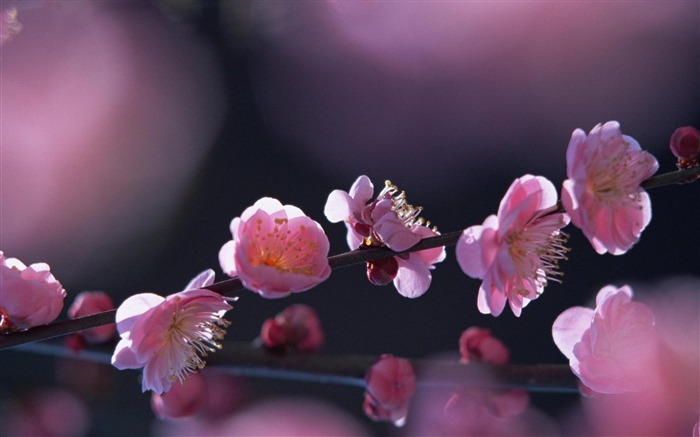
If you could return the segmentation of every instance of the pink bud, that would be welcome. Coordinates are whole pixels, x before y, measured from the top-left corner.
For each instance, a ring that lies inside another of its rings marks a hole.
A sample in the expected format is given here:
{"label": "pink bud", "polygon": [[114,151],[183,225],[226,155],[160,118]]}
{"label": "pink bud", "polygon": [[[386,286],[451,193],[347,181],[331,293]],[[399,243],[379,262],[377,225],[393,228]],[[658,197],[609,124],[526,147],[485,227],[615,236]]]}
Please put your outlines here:
{"label": "pink bud", "polygon": [[676,129],[671,136],[670,143],[670,148],[672,152],[679,160],[679,164],[682,162],[690,162],[694,161],[697,166],[697,158],[700,153],[700,132],[695,127],[689,126],[685,126]]}
{"label": "pink bud", "polygon": [[[100,291],[94,291],[92,292],[82,292],[77,295],[73,303],[68,310],[68,316],[73,319],[115,309],[114,303],[107,293]],[[81,332],[87,342],[93,344],[105,342],[111,339],[116,333],[116,324],[109,324],[85,330]]]}
{"label": "pink bud", "polygon": [[499,365],[508,363],[510,358],[509,352],[505,345],[497,338],[491,335],[491,331],[489,329],[477,327],[470,327],[462,333],[459,342],[461,358],[460,362],[464,364],[472,362],[481,362]]}
{"label": "pink bud", "polygon": [[261,338],[265,346],[269,348],[277,348],[286,346],[295,348],[300,351],[309,352],[314,352],[320,349],[324,341],[324,336],[320,321],[315,311],[312,307],[301,304],[295,304],[287,308],[273,319],[267,319],[263,324],[261,332]]}

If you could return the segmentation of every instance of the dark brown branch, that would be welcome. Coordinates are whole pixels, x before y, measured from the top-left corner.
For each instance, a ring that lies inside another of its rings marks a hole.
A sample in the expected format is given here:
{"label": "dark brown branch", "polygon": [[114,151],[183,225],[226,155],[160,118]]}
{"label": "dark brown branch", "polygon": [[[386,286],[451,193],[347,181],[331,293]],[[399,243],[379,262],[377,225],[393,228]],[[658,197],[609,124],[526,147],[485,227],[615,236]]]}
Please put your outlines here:
{"label": "dark brown branch", "polygon": [[[64,335],[93,327],[114,323],[115,311],[109,311],[72,320],[57,321],[50,324],[36,327],[24,331],[0,335],[0,350],[19,345]],[[357,250],[335,255],[329,257],[329,264],[333,269],[363,263],[371,260],[385,258],[401,254],[442,246],[452,246],[456,244],[462,231],[455,231],[424,239],[408,250],[401,252],[395,252],[387,248],[375,248],[363,250]],[[655,176],[643,182],[642,187],[648,189],[671,184],[682,183],[692,176],[700,174],[700,167],[690,169],[680,170]],[[204,288],[226,295],[234,293],[243,289],[242,284],[238,277],[213,284]]]}

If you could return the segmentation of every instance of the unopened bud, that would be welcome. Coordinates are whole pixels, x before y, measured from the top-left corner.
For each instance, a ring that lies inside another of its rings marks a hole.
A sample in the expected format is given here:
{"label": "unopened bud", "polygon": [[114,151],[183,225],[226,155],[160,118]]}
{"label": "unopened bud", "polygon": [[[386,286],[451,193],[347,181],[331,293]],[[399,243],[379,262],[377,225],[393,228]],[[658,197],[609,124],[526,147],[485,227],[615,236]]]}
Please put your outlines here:
{"label": "unopened bud", "polygon": [[375,285],[386,285],[392,282],[398,272],[398,263],[394,257],[390,257],[388,258],[378,259],[367,262],[367,277],[370,282]]}
{"label": "unopened bud", "polygon": [[679,160],[679,167],[682,161],[683,162],[691,164],[697,165],[697,159],[700,152],[700,132],[695,128],[691,126],[684,126],[675,130],[672,135],[670,141],[670,148],[672,152]]}

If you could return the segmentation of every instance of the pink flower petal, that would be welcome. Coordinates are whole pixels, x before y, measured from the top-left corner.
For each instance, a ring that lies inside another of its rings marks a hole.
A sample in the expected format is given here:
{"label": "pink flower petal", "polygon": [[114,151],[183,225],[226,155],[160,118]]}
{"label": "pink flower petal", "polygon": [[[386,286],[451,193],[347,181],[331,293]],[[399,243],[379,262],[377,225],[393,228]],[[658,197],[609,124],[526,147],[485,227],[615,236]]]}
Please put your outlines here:
{"label": "pink flower petal", "polygon": [[127,298],[120,306],[117,310],[115,317],[119,333],[123,337],[129,333],[134,325],[143,314],[152,308],[162,303],[165,299],[152,293],[141,293]]}
{"label": "pink flower petal", "polygon": [[582,307],[572,307],[560,314],[555,321],[552,327],[552,335],[555,343],[559,349],[571,362],[572,368],[577,367],[577,361],[573,354],[573,349],[575,344],[580,341],[585,330],[589,329],[595,312],[591,309]]}
{"label": "pink flower petal", "polygon": [[335,223],[348,220],[352,217],[353,212],[351,208],[354,200],[345,192],[341,190],[334,190],[329,196],[324,208],[324,213],[326,217],[331,223]]}
{"label": "pink flower petal", "polygon": [[207,269],[199,274],[194,278],[185,286],[184,290],[200,289],[210,285],[214,283],[215,275],[214,271],[211,269]]}
{"label": "pink flower petal", "polygon": [[396,256],[399,267],[398,272],[394,280],[394,284],[398,292],[403,296],[409,298],[417,298],[424,294],[428,289],[432,279],[430,271],[430,265],[426,264],[423,259],[411,253],[406,260]]}
{"label": "pink flower petal", "polygon": [[463,272],[473,278],[483,278],[487,271],[487,266],[483,261],[481,240],[481,236],[484,228],[480,225],[476,225],[465,229],[462,234],[457,243],[455,251],[457,260]]}

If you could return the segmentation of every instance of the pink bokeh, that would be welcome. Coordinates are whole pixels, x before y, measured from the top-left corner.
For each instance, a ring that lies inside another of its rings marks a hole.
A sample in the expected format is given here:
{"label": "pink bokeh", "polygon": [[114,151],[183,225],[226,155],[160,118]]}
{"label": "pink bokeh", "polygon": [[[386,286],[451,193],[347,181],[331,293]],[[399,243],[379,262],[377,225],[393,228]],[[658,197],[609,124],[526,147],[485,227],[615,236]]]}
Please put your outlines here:
{"label": "pink bokeh", "polygon": [[126,239],[144,235],[170,212],[208,149],[222,118],[223,105],[218,70],[209,50],[199,40],[180,36],[152,11],[142,7],[115,8],[104,2],[24,2],[17,9],[23,30],[3,45],[0,110],[1,146],[2,248],[13,252],[40,253],[49,259],[70,259],[70,265],[76,267],[96,260],[95,251],[115,248]]}

